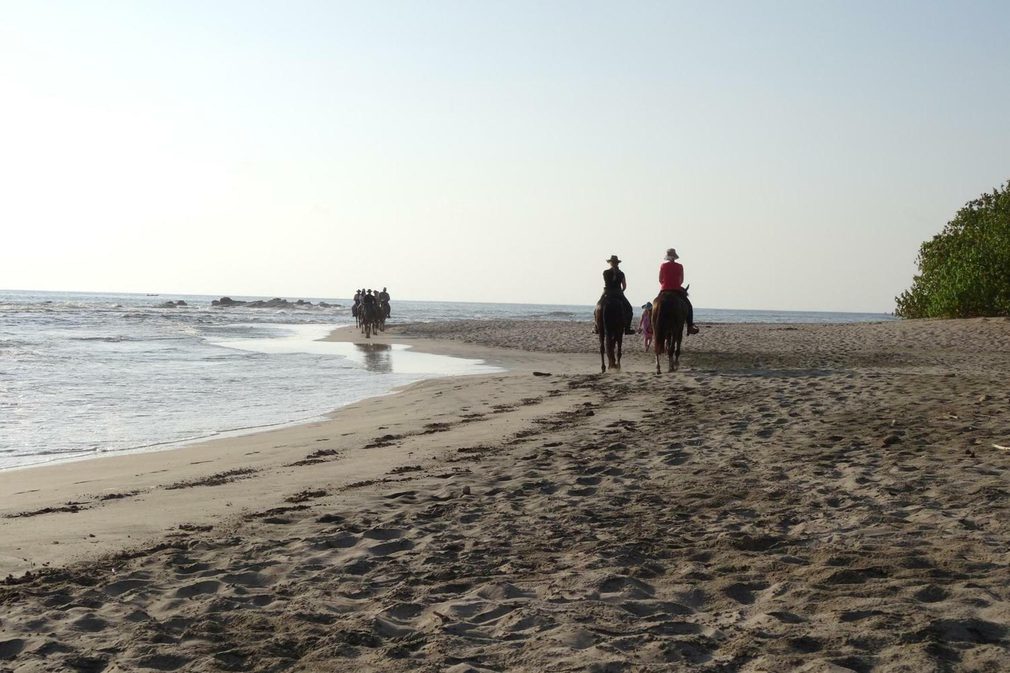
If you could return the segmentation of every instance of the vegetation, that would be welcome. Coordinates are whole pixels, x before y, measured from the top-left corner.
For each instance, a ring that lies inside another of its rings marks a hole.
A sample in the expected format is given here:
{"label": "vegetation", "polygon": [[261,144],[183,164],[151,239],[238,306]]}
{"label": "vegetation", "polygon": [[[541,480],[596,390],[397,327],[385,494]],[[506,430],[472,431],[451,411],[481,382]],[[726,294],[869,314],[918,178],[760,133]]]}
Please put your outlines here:
{"label": "vegetation", "polygon": [[896,314],[905,318],[957,318],[987,316],[1010,316],[1010,180],[1005,185],[966,204],[938,235],[922,244],[917,260],[919,273],[914,277],[912,287],[896,297]]}

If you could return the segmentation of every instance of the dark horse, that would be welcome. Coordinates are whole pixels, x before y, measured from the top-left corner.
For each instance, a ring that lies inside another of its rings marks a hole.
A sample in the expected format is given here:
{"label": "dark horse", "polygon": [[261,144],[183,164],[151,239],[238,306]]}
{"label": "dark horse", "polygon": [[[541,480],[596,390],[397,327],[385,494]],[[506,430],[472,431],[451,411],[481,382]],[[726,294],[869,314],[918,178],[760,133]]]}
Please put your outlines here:
{"label": "dark horse", "polygon": [[679,360],[682,341],[687,320],[687,306],[685,301],[679,293],[674,291],[661,292],[654,303],[652,317],[654,333],[654,346],[656,357],[656,373],[661,374],[660,357],[664,352],[668,355],[668,372],[676,371],[679,367]]}
{"label": "dark horse", "polygon": [[361,328],[366,337],[369,338],[378,331],[380,322],[380,315],[378,306],[373,303],[362,303],[359,308],[358,315],[361,324]]}
{"label": "dark horse", "polygon": [[626,320],[624,305],[619,296],[612,295],[604,297],[600,309],[596,312],[595,320],[600,342],[601,370],[604,374],[607,370],[608,364],[604,359],[605,351],[610,369],[620,369],[623,339]]}

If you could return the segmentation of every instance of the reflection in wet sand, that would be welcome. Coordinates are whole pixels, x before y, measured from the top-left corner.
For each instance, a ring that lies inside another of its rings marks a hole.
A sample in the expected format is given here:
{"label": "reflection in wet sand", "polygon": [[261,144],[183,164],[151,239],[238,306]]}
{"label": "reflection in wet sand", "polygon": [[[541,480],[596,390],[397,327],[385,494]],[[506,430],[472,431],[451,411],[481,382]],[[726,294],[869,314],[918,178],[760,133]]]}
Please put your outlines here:
{"label": "reflection in wet sand", "polygon": [[393,369],[391,356],[392,350],[392,346],[388,344],[382,344],[376,343],[366,344],[356,343],[355,346],[363,355],[365,368],[369,371],[383,373],[392,373]]}

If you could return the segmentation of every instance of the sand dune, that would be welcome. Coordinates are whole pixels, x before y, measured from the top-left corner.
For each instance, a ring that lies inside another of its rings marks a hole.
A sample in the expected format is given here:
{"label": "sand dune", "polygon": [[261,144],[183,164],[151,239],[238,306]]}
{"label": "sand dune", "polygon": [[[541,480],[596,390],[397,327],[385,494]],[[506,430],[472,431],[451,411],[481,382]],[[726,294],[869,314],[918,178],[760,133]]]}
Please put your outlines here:
{"label": "sand dune", "polygon": [[[166,472],[134,495],[124,482],[113,492],[128,494],[77,511],[60,504],[74,493],[34,495],[35,516],[0,519],[5,545],[31,519],[64,536],[100,511],[129,522],[183,492],[213,515],[178,517],[170,531],[151,531],[142,545],[124,540],[9,580],[0,591],[0,670],[25,671],[810,671],[1001,671],[1010,659],[1009,517],[1010,443],[1010,321],[981,320],[840,326],[709,326],[688,341],[681,373],[656,377],[646,354],[630,349],[623,372],[597,375],[594,339],[584,323],[410,325],[383,336],[435,350],[485,354],[515,367],[511,375],[435,381],[335,414],[332,422],[271,434],[269,458],[243,466],[240,449],[256,439],[201,450],[212,462],[204,469],[179,470],[177,452],[158,454]],[[20,501],[6,497],[0,512],[17,515]]]}

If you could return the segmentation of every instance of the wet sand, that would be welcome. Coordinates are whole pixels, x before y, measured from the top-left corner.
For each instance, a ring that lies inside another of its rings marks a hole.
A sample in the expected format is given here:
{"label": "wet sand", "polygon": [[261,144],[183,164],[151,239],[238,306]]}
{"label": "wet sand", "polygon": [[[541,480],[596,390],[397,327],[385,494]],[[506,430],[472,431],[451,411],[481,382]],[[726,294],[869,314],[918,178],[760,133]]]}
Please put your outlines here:
{"label": "wet sand", "polygon": [[623,371],[600,375],[595,339],[586,323],[472,322],[402,326],[378,339],[509,366],[509,374],[433,380],[338,411],[326,422],[157,453],[0,474],[0,562],[11,575],[0,590],[0,670],[25,671],[714,671],[1001,671],[1010,659],[1010,448],[1010,321],[996,319],[840,325],[703,325],[702,335],[686,339],[681,372],[656,376],[638,338],[628,337]]}

